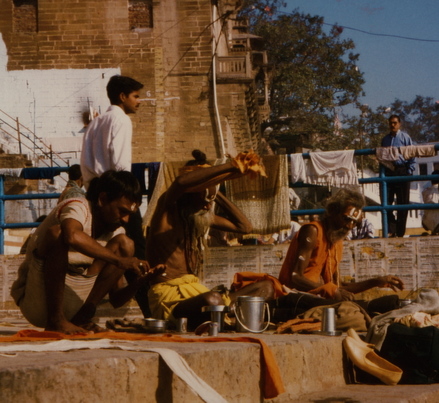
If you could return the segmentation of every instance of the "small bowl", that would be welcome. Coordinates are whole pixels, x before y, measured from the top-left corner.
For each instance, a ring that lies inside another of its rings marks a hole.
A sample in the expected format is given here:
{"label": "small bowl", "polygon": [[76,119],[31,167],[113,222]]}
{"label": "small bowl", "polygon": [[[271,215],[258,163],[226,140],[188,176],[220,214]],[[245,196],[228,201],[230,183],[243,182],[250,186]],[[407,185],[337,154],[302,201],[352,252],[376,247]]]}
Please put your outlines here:
{"label": "small bowl", "polygon": [[162,333],[166,332],[166,330],[168,322],[167,320],[163,320],[151,318],[145,318],[143,321],[144,323],[142,327],[147,333]]}

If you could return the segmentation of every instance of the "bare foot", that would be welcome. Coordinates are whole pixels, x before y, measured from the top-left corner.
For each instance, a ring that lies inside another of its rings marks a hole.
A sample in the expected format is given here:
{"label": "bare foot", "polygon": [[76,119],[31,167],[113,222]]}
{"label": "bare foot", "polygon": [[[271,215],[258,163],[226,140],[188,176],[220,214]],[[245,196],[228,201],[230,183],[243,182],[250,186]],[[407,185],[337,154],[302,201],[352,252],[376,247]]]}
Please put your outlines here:
{"label": "bare foot", "polygon": [[54,331],[63,333],[68,335],[81,334],[89,334],[90,332],[84,328],[82,327],[77,326],[72,323],[68,321],[63,321],[63,322],[56,324],[48,324],[45,329],[47,331]]}
{"label": "bare foot", "polygon": [[98,333],[107,332],[111,331],[111,330],[104,328],[95,323],[90,321],[90,322],[83,324],[81,324],[81,328],[85,329],[87,332],[88,333]]}

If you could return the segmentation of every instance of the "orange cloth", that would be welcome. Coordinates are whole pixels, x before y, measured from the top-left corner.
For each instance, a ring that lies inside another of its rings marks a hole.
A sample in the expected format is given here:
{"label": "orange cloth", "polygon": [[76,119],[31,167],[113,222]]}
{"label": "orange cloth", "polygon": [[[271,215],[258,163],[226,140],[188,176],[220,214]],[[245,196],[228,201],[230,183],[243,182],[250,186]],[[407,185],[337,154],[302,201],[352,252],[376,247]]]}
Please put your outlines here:
{"label": "orange cloth", "polygon": [[[326,237],[324,228],[322,222],[318,221],[309,223],[317,228],[317,240],[316,247],[313,251],[308,265],[303,274],[306,278],[314,282],[319,283],[323,282],[324,285],[308,292],[315,294],[319,294],[326,298],[333,298],[334,294],[337,289],[338,279],[338,266],[342,257],[343,247],[343,240],[338,241],[334,244],[330,245]],[[293,266],[298,256],[298,239],[299,231],[291,242],[285,259],[279,274],[279,279],[280,283],[285,285],[290,288],[294,288],[291,280],[292,274]]]}
{"label": "orange cloth", "polygon": [[153,336],[139,333],[107,332],[94,334],[72,335],[66,335],[58,332],[48,331],[41,331],[30,329],[19,331],[19,332],[12,336],[0,336],[0,342],[47,341],[51,341],[65,339],[102,339],[125,340],[139,341],[140,340],[149,341],[190,343],[202,342],[206,343],[213,342],[239,342],[256,343],[261,346],[261,365],[263,381],[263,393],[265,399],[269,399],[274,398],[285,391],[278,366],[275,358],[271,350],[263,340],[253,337],[216,337],[206,338],[202,337],[196,338],[188,338],[170,334],[157,335]]}
{"label": "orange cloth", "polygon": [[287,321],[287,322],[280,324],[277,328],[275,332],[276,334],[295,333],[309,333],[315,331],[321,330],[321,321],[317,319],[313,318],[302,319],[300,318],[296,318]]}
{"label": "orange cloth", "polygon": [[272,281],[274,287],[275,295],[275,299],[287,293],[282,290],[282,285],[279,280],[272,276],[264,273],[246,272],[238,272],[240,273],[235,273],[233,282],[231,286],[231,290],[237,291],[244,287],[257,282],[261,281],[268,280]]}

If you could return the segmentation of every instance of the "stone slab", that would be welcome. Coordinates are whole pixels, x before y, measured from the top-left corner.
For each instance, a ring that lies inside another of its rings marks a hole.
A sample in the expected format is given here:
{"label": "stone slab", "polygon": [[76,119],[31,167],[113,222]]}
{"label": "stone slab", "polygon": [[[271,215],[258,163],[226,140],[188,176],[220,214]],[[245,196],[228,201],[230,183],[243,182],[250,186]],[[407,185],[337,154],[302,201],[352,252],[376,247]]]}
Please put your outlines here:
{"label": "stone slab", "polygon": [[[203,401],[191,391],[185,383],[175,376],[162,359],[155,353],[100,349],[102,350],[78,350],[67,352],[29,352],[0,357],[0,401],[5,402],[111,402],[166,402],[197,403]],[[275,403],[298,402],[403,402],[414,403],[439,401],[439,385],[346,385],[346,360],[341,343],[344,336],[330,337],[315,335],[291,335],[223,333],[219,335],[232,337],[247,336],[260,338],[268,344],[276,358],[286,390],[284,394],[265,402]],[[248,403],[262,402],[261,385],[260,347],[256,344],[237,342],[205,343],[186,343],[141,341],[142,347],[169,348],[179,353],[196,373],[229,402]],[[7,326],[0,324],[0,345],[2,335],[7,335],[26,326],[24,322],[15,322]]]}

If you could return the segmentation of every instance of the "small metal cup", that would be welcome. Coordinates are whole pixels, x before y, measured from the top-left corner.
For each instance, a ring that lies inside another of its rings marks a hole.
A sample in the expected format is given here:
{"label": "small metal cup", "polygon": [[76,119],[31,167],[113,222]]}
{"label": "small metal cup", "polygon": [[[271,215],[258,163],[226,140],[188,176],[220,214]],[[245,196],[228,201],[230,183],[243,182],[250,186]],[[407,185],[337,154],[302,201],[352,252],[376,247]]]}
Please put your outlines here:
{"label": "small metal cup", "polygon": [[178,318],[176,324],[176,329],[178,333],[186,333],[187,331],[187,318]]}
{"label": "small metal cup", "polygon": [[209,336],[218,336],[219,326],[220,325],[216,322],[211,322],[209,325]]}
{"label": "small metal cup", "polygon": [[321,329],[322,333],[326,333],[330,334],[335,332],[335,310],[334,308],[326,307],[327,308],[323,308],[322,323]]}

